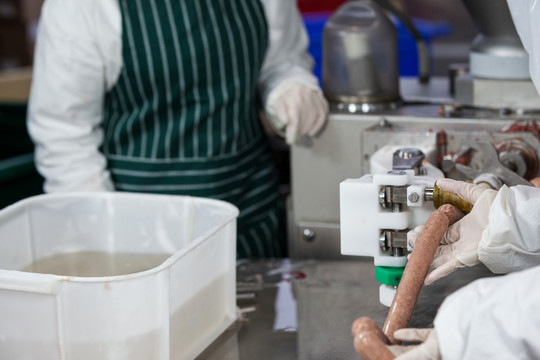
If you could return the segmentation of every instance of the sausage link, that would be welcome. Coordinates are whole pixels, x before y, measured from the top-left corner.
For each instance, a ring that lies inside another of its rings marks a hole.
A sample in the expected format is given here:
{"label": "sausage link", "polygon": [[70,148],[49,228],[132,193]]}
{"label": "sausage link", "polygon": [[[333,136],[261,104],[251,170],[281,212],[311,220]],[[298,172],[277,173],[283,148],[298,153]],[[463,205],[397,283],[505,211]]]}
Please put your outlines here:
{"label": "sausage link", "polygon": [[442,206],[436,211],[431,214],[427,221],[416,242],[415,247],[411,254],[398,287],[385,322],[383,328],[383,332],[388,337],[390,344],[399,344],[400,342],[394,339],[393,335],[396,330],[407,327],[411,317],[422,286],[440,242],[449,225],[460,219],[464,215],[452,206],[447,204]]}
{"label": "sausage link", "polygon": [[357,352],[361,355],[364,360],[390,360],[396,358],[393,354],[386,346],[388,340],[382,331],[372,319],[367,317],[363,317],[356,320],[355,321],[352,326],[352,332],[354,336],[354,346]]}
{"label": "sausage link", "polygon": [[355,336],[365,331],[371,331],[376,333],[382,343],[388,343],[388,339],[382,331],[375,322],[375,321],[368,317],[362,317],[355,320],[352,326],[352,332],[354,336]]}
{"label": "sausage link", "polygon": [[447,217],[449,221],[449,226],[460,220],[464,215],[460,210],[453,206],[449,204],[445,204],[440,206],[437,210],[438,211],[443,212]]}

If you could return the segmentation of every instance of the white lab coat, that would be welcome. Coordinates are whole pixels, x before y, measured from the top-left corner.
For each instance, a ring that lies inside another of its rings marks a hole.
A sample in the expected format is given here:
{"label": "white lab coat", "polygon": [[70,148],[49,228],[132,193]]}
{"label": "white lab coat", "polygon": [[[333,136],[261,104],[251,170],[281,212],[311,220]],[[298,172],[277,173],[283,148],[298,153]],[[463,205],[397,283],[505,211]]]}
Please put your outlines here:
{"label": "white lab coat", "polygon": [[540,264],[540,188],[521,185],[509,188],[504,185],[499,191],[493,202],[489,212],[489,222],[487,227],[483,232],[478,249],[479,260],[495,273],[502,274],[526,269]]}
{"label": "white lab coat", "polygon": [[540,265],[530,269],[500,277],[477,280],[451,295],[444,301],[439,310],[434,323],[443,360],[475,360],[479,359],[504,360],[526,359],[531,360],[540,359],[540,312],[538,308],[540,301],[540,291],[538,287],[540,276]]}
{"label": "white lab coat", "polygon": [[[35,144],[35,159],[38,170],[46,179],[44,187],[46,192],[75,191],[92,191],[115,190],[106,167],[106,159],[98,149],[104,139],[101,127],[104,95],[116,82],[122,67],[121,15],[117,0],[48,0],[44,3],[38,31],[32,87],[29,103],[28,130]],[[264,105],[271,91],[293,81],[318,90],[318,82],[311,72],[313,62],[307,51],[308,39],[295,0],[261,0],[264,6],[269,27],[270,43],[257,85]]]}
{"label": "white lab coat", "polygon": [[535,0],[507,0],[514,24],[519,35],[522,43],[529,56],[529,72],[537,90],[540,94],[540,24],[538,20],[540,17],[540,3]]}
{"label": "white lab coat", "polygon": [[540,359],[540,312],[537,307],[540,302],[540,290],[538,286],[540,277],[540,188],[525,186],[503,187],[499,191],[493,202],[489,212],[489,223],[482,235],[478,250],[480,260],[495,273],[506,273],[526,269],[530,269],[502,277],[478,280],[453,294],[444,301],[439,310],[434,323],[443,359],[495,359]]}
{"label": "white lab coat", "polygon": [[[480,260],[495,273],[517,272],[501,277],[478,280],[449,296],[442,304],[434,322],[443,359],[457,360],[472,359],[540,359],[540,312],[537,307],[540,302],[540,291],[538,286],[540,277],[540,217],[540,189],[523,186],[517,186],[512,188],[502,187],[490,208],[488,226],[483,233],[478,250]],[[536,88],[540,94],[540,2],[533,0],[507,0],[513,20],[524,47],[529,53],[529,71]]]}

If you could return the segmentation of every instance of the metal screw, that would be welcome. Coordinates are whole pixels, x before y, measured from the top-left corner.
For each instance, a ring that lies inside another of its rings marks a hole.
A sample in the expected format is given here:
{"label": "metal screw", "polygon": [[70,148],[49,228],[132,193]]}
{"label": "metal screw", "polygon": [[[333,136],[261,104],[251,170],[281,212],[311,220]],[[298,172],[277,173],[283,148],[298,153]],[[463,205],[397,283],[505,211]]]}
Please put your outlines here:
{"label": "metal screw", "polygon": [[451,104],[446,103],[441,105],[440,112],[441,112],[443,116],[448,117],[454,116],[458,110],[459,109],[455,106],[457,105]]}
{"label": "metal screw", "polygon": [[399,157],[403,159],[409,159],[413,157],[418,156],[422,154],[422,151],[416,148],[403,148],[399,150]]}
{"label": "metal screw", "polygon": [[386,192],[385,188],[382,188],[380,192],[378,197],[380,205],[384,208],[387,208],[388,206],[386,199]]}
{"label": "metal screw", "polygon": [[316,232],[308,228],[305,228],[302,235],[304,240],[310,242],[314,241],[315,240]]}
{"label": "metal screw", "polygon": [[412,203],[416,203],[419,199],[419,195],[416,193],[411,193],[408,198],[408,200]]}
{"label": "metal screw", "polygon": [[378,122],[378,126],[382,128],[391,128],[392,126],[392,125],[387,119],[383,118],[381,118]]}
{"label": "metal screw", "polygon": [[444,155],[442,158],[440,166],[443,171],[443,172],[447,173],[451,171],[455,168],[456,160],[454,156],[452,155]]}
{"label": "metal screw", "polygon": [[388,249],[388,247],[386,241],[386,233],[383,231],[380,235],[379,241],[379,245],[380,247],[383,251],[387,251]]}

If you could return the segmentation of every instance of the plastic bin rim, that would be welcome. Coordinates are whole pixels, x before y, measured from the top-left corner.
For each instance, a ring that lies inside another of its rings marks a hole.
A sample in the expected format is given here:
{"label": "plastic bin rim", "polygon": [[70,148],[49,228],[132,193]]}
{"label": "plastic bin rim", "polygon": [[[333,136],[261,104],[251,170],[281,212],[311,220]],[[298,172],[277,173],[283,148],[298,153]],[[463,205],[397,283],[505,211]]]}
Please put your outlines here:
{"label": "plastic bin rim", "polygon": [[29,203],[39,201],[43,198],[47,197],[62,198],[83,197],[90,198],[101,197],[105,198],[110,197],[130,197],[135,198],[140,197],[153,198],[168,198],[180,200],[187,200],[196,201],[202,203],[210,203],[219,204],[225,207],[228,207],[237,217],[239,212],[238,208],[234,205],[228,202],[221,200],[201,197],[182,195],[153,194],[151,193],[140,193],[113,191],[87,191],[84,192],[47,193],[36,195],[23,199],[0,210],[0,214],[12,208],[23,206]]}
{"label": "plastic bin rim", "polygon": [[220,230],[232,221],[237,218],[239,211],[237,207],[225,201],[207,198],[179,195],[171,195],[121,192],[72,192],[68,193],[63,193],[43,194],[27,198],[10,205],[5,208],[0,210],[0,215],[14,211],[21,207],[33,202],[39,201],[45,197],[66,198],[84,197],[89,198],[101,197],[106,198],[114,196],[119,197],[146,198],[150,197],[173,198],[180,200],[195,201],[201,203],[218,204],[228,209],[230,212],[229,216],[220,224],[211,228],[206,232],[193,240],[186,246],[174,253],[158,266],[141,272],[120,275],[96,277],[85,277],[62,275],[36,273],[13,270],[0,269],[0,279],[6,275],[15,272],[21,274],[26,274],[26,277],[36,279],[40,278],[55,279],[58,281],[64,281],[85,283],[110,282],[116,282],[134,279],[160,272],[176,263],[182,257],[186,254],[193,251],[207,239]]}

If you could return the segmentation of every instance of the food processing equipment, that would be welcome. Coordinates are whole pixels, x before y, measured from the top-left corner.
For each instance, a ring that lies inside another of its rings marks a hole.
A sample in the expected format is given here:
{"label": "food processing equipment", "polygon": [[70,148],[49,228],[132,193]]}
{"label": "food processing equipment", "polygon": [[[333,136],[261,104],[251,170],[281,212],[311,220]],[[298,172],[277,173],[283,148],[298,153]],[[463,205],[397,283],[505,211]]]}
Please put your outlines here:
{"label": "food processing equipment", "polygon": [[[407,251],[407,232],[423,222],[434,208],[428,194],[437,177],[443,176],[460,180],[472,180],[486,173],[491,182],[509,185],[530,184],[530,180],[539,176],[540,137],[536,119],[540,112],[540,97],[528,75],[528,59],[513,25],[505,0],[469,0],[464,2],[480,31],[471,48],[469,66],[460,72],[450,71],[450,77],[433,77],[427,84],[413,78],[399,78],[399,102],[394,95],[389,101],[362,95],[368,93],[362,86],[349,87],[343,95],[328,91],[336,91],[335,78],[326,79],[323,64],[323,89],[330,100],[332,109],[326,129],[310,146],[294,146],[291,151],[292,187],[289,216],[290,256],[304,258],[343,258],[350,255],[373,257],[377,266],[404,267]],[[365,73],[365,63],[374,66],[370,83],[375,84],[379,61],[336,61],[332,64],[340,64],[350,75]],[[381,12],[369,10],[378,5],[370,1],[351,1],[357,5],[356,13],[363,18],[363,23],[381,24],[377,19]],[[360,54],[377,59],[376,43],[363,40]],[[399,276],[387,271],[384,275],[390,283]],[[352,31],[357,39],[362,38],[357,27]],[[340,27],[341,38],[345,38],[346,27]],[[335,44],[325,45],[325,49],[335,49]],[[355,97],[351,90],[361,90]],[[333,85],[325,88],[324,82]],[[324,39],[336,39],[329,35]],[[361,66],[358,72],[353,66]]]}

